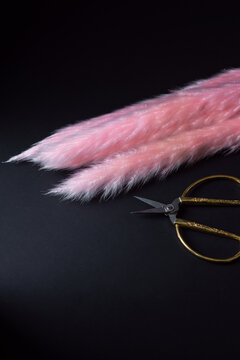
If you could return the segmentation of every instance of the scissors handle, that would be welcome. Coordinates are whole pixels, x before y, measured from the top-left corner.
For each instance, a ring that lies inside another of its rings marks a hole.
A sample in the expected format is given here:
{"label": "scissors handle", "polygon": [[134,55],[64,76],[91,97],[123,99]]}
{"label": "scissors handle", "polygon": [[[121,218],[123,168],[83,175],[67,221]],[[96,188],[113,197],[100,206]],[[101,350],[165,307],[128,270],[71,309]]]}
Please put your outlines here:
{"label": "scissors handle", "polygon": [[203,255],[192,249],[185,241],[182,236],[180,232],[181,227],[190,229],[209,233],[225,237],[239,241],[240,241],[240,236],[237,235],[223,230],[194,222],[178,218],[177,217],[174,223],[178,237],[184,246],[193,254],[201,258],[209,261],[218,262],[230,262],[240,257],[240,250],[234,255],[231,257],[226,258],[222,259],[214,258]]}
{"label": "scissors handle", "polygon": [[232,200],[218,199],[208,198],[194,197],[190,197],[182,196],[179,198],[181,204],[196,205],[209,205],[226,206],[230,205],[231,206],[240,206],[240,200]]}
{"label": "scissors handle", "polygon": [[[176,218],[174,223],[178,237],[184,246],[193,254],[201,258],[209,261],[223,263],[230,262],[240,257],[240,250],[231,257],[226,258],[222,259],[214,258],[203,255],[192,249],[184,240],[180,230],[182,228],[187,228],[199,231],[201,231],[236,240],[236,241],[240,241],[240,236],[229,232],[205,225],[200,224],[195,222],[182,219]],[[201,205],[225,205],[240,206],[240,200],[230,200],[216,199],[195,197],[191,197],[187,196],[190,191],[203,182],[216,179],[230,180],[240,185],[240,178],[232,176],[226,175],[212,175],[200,179],[196,181],[187,188],[182,194],[180,198],[180,203],[184,204]]]}

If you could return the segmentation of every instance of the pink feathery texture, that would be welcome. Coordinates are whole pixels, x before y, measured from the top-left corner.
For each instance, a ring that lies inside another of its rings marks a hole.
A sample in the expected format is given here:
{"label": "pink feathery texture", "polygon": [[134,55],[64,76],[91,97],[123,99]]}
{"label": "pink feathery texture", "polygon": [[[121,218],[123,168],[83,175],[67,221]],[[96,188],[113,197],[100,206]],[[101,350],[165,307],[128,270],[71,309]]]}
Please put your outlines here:
{"label": "pink feathery texture", "polygon": [[162,177],[185,163],[190,163],[224,149],[231,151],[237,149],[240,144],[240,69],[230,69],[208,79],[195,82],[185,87],[161,96],[132,105],[105,115],[64,127],[56,131],[51,135],[35,144],[30,148],[18,155],[11,157],[7,162],[28,160],[38,164],[45,169],[75,169],[87,164],[89,168],[79,170],[68,179],[53,189],[48,193],[61,195],[63,198],[87,201],[101,192],[104,199],[114,196],[122,190],[128,190],[139,181],[143,183],[155,175]]}
{"label": "pink feathery texture", "polygon": [[186,130],[199,128],[230,119],[240,113],[240,105],[239,101],[240,91],[240,70],[234,69],[223,73],[210,79],[199,81],[168,95],[163,95],[155,99],[145,101],[97,118],[68,126],[59,130],[49,137],[41,141],[22,153],[9,159],[9,162],[15,161],[28,160],[38,163],[45,169],[73,169],[89,163],[101,160],[115,153],[129,150],[148,142],[159,140]]}
{"label": "pink feathery texture", "polygon": [[144,182],[156,175],[164,176],[186,162],[191,163],[205,157],[207,155],[211,155],[223,149],[234,150],[240,145],[240,118],[238,117],[229,121],[227,127],[224,123],[192,131],[187,131],[177,135],[168,138],[162,141],[158,141],[143,145],[136,149],[131,151],[122,153],[106,159],[100,163],[82,171],[78,171],[68,179],[49,192],[53,194],[61,195],[65,198],[70,199],[76,199],[84,201],[88,201],[97,194],[102,191],[102,197],[107,198],[110,196],[115,196],[119,191],[124,189],[128,190],[134,185],[141,181]]}
{"label": "pink feathery texture", "polygon": [[[145,108],[159,101],[159,99],[150,99],[123,108],[115,111],[114,112],[93,118],[70,125],[64,127],[57,130],[52,134],[46,138],[40,141],[35,144],[29,149],[23,152],[18,155],[11,157],[7,162],[21,161],[26,160],[30,160],[34,162],[38,162],[37,157],[40,153],[44,153],[49,149],[48,145],[52,145],[51,150],[52,152],[59,144],[62,145],[64,140],[70,141],[75,136],[81,135],[94,128],[98,128],[102,125],[109,122],[113,121],[124,115],[129,115],[136,110],[140,110]],[[171,95],[162,95],[161,98],[166,97]]]}

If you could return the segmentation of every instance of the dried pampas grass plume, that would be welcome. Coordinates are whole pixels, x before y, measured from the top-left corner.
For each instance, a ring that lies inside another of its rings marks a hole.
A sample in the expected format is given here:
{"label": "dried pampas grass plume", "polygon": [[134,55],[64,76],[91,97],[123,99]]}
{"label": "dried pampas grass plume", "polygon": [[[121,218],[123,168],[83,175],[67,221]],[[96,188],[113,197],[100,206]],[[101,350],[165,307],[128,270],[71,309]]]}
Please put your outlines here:
{"label": "dried pampas grass plume", "polygon": [[57,194],[69,199],[76,199],[87,201],[97,194],[102,192],[103,199],[115,195],[123,189],[127,190],[139,181],[144,182],[154,175],[164,176],[185,162],[192,162],[223,149],[235,150],[239,146],[240,126],[240,69],[231,69],[205,80],[198,81],[183,88],[150,100],[144,101],[96,118],[70,125],[56,131],[48,137],[35,144],[29,149],[9,159],[8,162],[28,160],[38,164],[45,169],[76,169],[84,165],[90,165],[87,169],[79,170],[67,180],[48,193]]}
{"label": "dried pampas grass plume", "polygon": [[228,126],[222,124],[211,126],[193,131],[189,131],[173,136],[161,141],[154,142],[141,146],[136,149],[113,156],[106,159],[100,163],[81,171],[77,172],[57,187],[49,191],[49,194],[61,195],[66,199],[75,199],[83,201],[89,201],[96,195],[102,192],[102,198],[106,199],[117,194],[124,189],[128,190],[137,183],[144,182],[157,175],[161,178],[176,169],[181,165],[185,163],[192,163],[209,155],[211,155],[223,149],[228,149],[228,151],[234,151],[240,144],[240,117],[229,121]]}

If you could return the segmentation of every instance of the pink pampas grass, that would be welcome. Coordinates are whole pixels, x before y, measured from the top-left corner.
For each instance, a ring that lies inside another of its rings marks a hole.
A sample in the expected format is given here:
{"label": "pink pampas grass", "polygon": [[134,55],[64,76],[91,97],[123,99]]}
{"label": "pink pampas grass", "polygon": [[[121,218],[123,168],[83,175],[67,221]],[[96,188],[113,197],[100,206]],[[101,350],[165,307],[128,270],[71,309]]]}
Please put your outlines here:
{"label": "pink pampas grass", "polygon": [[89,200],[102,190],[104,198],[115,195],[123,189],[128,190],[133,185],[140,181],[144,182],[155,174],[163,176],[185,162],[192,162],[222,149],[234,149],[239,146],[240,126],[240,69],[232,69],[221,73],[206,80],[198,81],[167,95],[163,95],[154,99],[144,101],[96,118],[64,127],[20,154],[9,159],[8,162],[27,160],[40,164],[43,169],[74,169],[90,163],[90,168],[77,172],[49,193],[62,195],[64,198],[79,199],[83,201]]}
{"label": "pink pampas grass", "polygon": [[38,163],[45,169],[73,169],[94,161],[98,161],[110,155],[133,148],[142,144],[169,136],[190,129],[200,128],[219,121],[224,121],[236,115],[240,110],[239,98],[240,92],[240,70],[232,70],[207,80],[200,81],[187,87],[167,95],[139,103],[97,118],[72,125],[59,130],[54,134],[38,143],[26,151],[8,160],[13,161],[28,160]]}
{"label": "pink pampas grass", "polygon": [[77,172],[64,182],[48,193],[62,195],[67,199],[76,199],[84,201],[88,201],[100,192],[103,192],[102,197],[106,199],[110,196],[114,196],[125,187],[128,190],[140,181],[144,182],[156,175],[164,176],[186,162],[191,163],[205,157],[207,155],[211,155],[223,149],[234,150],[240,145],[240,118],[236,118],[228,122],[228,126],[222,124],[211,126],[193,131],[187,131],[177,135],[168,138],[162,141],[158,141],[143,145],[134,150],[122,153],[106,159],[102,162],[87,169]]}

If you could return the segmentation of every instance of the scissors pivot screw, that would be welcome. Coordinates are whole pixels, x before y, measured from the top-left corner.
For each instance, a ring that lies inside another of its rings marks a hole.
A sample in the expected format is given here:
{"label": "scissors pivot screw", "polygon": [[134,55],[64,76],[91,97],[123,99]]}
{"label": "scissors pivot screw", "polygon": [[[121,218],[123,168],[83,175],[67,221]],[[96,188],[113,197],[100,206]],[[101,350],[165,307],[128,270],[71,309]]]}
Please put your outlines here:
{"label": "scissors pivot screw", "polygon": [[168,204],[164,206],[164,211],[166,215],[174,211],[175,209],[173,204]]}

